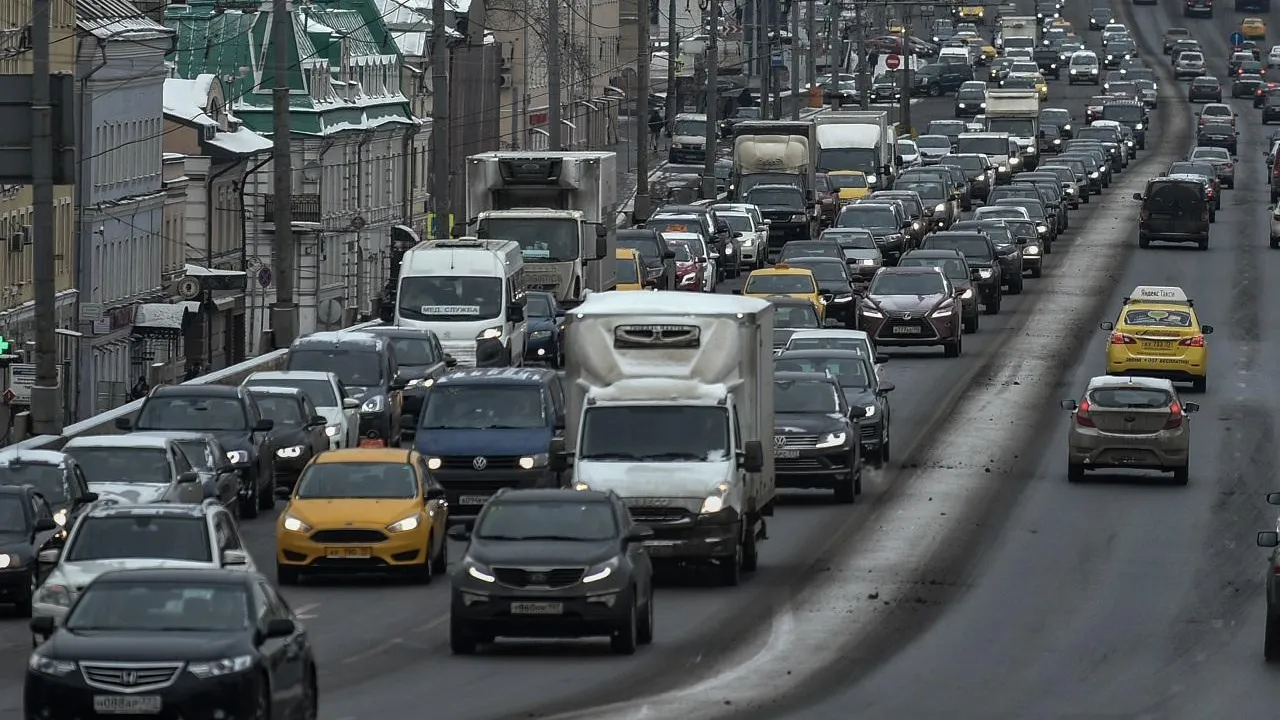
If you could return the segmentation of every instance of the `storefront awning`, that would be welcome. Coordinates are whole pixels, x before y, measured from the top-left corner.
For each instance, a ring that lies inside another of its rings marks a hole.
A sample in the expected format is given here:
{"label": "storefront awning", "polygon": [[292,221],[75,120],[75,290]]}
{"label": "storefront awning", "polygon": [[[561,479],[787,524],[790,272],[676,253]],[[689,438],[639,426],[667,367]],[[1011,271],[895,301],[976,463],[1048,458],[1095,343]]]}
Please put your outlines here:
{"label": "storefront awning", "polygon": [[201,289],[205,291],[233,291],[244,292],[246,287],[246,273],[241,271],[214,269],[188,263],[185,267],[185,276],[197,279],[200,283]]}
{"label": "storefront awning", "polygon": [[155,303],[145,303],[138,306],[135,312],[132,334],[133,336],[168,339],[181,337],[187,316],[199,312],[200,303],[192,301],[171,304]]}

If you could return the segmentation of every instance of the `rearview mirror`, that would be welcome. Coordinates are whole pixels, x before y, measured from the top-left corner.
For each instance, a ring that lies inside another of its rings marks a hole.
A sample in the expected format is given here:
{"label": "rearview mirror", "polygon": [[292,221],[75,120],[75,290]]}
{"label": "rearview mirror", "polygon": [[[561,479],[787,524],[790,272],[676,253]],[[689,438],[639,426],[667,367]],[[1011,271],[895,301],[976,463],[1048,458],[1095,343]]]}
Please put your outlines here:
{"label": "rearview mirror", "polygon": [[[1257,533],[1256,543],[1259,547],[1274,548],[1280,545],[1280,534],[1275,531],[1263,531]],[[34,620],[33,627],[34,629]]]}
{"label": "rearview mirror", "polygon": [[1186,402],[1182,404],[1183,411],[1187,413],[1195,413],[1199,411],[1200,407],[1198,403],[1194,402]]}
{"label": "rearview mirror", "polygon": [[265,631],[263,634],[264,639],[281,638],[288,637],[294,634],[296,630],[296,624],[292,619],[284,618],[277,618],[268,621]]}
{"label": "rearview mirror", "polygon": [[1114,330],[1114,323],[1110,322],[1102,322],[1099,324],[1099,328],[1104,331],[1110,331]]}
{"label": "rearview mirror", "polygon": [[274,427],[274,420],[265,418],[257,421],[253,427],[253,432],[270,432]]}
{"label": "rearview mirror", "polygon": [[225,566],[242,566],[248,564],[248,557],[246,552],[242,550],[228,549],[221,553],[222,564]]}
{"label": "rearview mirror", "polygon": [[56,530],[59,526],[53,518],[49,517],[40,518],[35,522],[34,527],[35,532],[44,532]]}
{"label": "rearview mirror", "polygon": [[177,479],[177,484],[189,484],[197,482],[199,479],[198,473],[194,471],[188,471],[181,474]]}
{"label": "rearview mirror", "polygon": [[742,463],[743,469],[747,472],[760,472],[763,468],[763,447],[761,442],[752,440],[744,443]]}
{"label": "rearview mirror", "polygon": [[471,534],[470,528],[464,525],[454,525],[449,527],[446,533],[448,538],[457,541],[464,542],[469,541]]}
{"label": "rearview mirror", "polygon": [[1060,403],[1060,407],[1065,410],[1075,412],[1078,408],[1077,402],[1074,400],[1062,400]]}
{"label": "rearview mirror", "polygon": [[323,426],[327,424],[327,420],[324,416],[316,415],[311,418],[308,424],[308,427],[316,427]]}
{"label": "rearview mirror", "polygon": [[355,409],[360,406],[360,402],[353,398],[347,397],[342,399],[342,407],[345,409]]}

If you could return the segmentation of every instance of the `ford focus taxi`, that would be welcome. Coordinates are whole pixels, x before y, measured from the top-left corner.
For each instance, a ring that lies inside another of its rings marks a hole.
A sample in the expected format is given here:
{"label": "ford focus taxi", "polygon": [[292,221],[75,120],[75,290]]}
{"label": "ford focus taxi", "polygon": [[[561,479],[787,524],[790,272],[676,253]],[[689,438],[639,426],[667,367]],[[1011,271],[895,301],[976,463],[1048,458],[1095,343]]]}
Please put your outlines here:
{"label": "ford focus taxi", "polygon": [[784,263],[779,263],[770,268],[752,271],[748,277],[741,291],[735,290],[735,294],[763,298],[782,295],[809,300],[814,306],[820,319],[825,319],[825,304],[822,299],[818,284],[812,272],[807,269],[792,267]]}
{"label": "ford focus taxi", "polygon": [[1115,322],[1101,322],[1100,329],[1111,332],[1106,355],[1106,371],[1108,375],[1130,375],[1165,378],[1175,382],[1190,383],[1196,393],[1207,390],[1207,345],[1205,337],[1213,332],[1213,326],[1200,324],[1192,302],[1181,288],[1169,286],[1137,286],[1126,299]]}

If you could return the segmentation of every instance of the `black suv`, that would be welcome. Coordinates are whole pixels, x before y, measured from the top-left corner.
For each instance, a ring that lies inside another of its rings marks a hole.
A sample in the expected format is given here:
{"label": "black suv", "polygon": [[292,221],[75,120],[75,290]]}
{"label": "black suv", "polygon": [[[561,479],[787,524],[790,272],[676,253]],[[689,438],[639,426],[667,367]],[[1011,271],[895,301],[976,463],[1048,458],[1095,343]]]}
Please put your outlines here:
{"label": "black suv", "polygon": [[[444,351],[435,332],[422,328],[383,326],[366,328],[362,332],[389,339],[395,353],[400,378],[406,385],[402,395],[402,413],[401,432],[411,436],[425,396],[434,381],[457,366],[457,360]],[[526,303],[526,316],[533,316]]]}
{"label": "black suv", "polygon": [[31,486],[0,486],[0,552],[8,561],[0,571],[0,602],[12,603],[17,615],[29,618],[32,608],[32,596],[40,581],[41,565],[38,558],[42,550],[62,548],[66,535],[54,518],[54,512],[36,489]]}
{"label": "black suv", "polygon": [[1134,194],[1134,199],[1143,203],[1139,224],[1139,246],[1146,249],[1152,241],[1183,243],[1195,242],[1200,250],[1208,250],[1210,217],[1209,202],[1205,195],[1204,184],[1192,178],[1161,177],[1149,181],[1144,192]]}
{"label": "black suv", "polygon": [[1004,283],[996,249],[993,242],[985,233],[974,231],[945,231],[927,235],[920,249],[953,249],[963,254],[970,267],[971,277],[976,287],[985,314],[995,314],[999,312],[1002,296],[1001,288]]}
{"label": "black suv", "polygon": [[399,363],[391,338],[358,331],[320,332],[295,340],[288,351],[284,371],[299,370],[333,372],[345,388],[349,396],[360,402],[359,418],[360,446],[382,447],[399,444],[401,436],[401,417],[403,410],[403,393],[408,381],[400,375]]}
{"label": "black suv", "polygon": [[30,485],[42,496],[52,511],[54,519],[60,526],[69,530],[90,504],[98,499],[98,494],[89,490],[87,480],[77,461],[71,456],[61,452],[45,450],[21,450],[13,448],[0,452],[0,486],[19,486]]}
{"label": "black suv", "polygon": [[249,388],[250,394],[264,416],[274,422],[272,437],[275,448],[274,473],[277,494],[287,495],[291,493],[304,467],[316,456],[329,449],[328,435],[324,432],[328,421],[324,416],[320,415],[304,391],[296,388],[258,386]]}
{"label": "black suv", "polygon": [[147,395],[135,419],[121,418],[116,421],[117,428],[124,431],[185,431],[205,433],[214,436],[227,451],[228,459],[240,475],[241,495],[241,516],[255,518],[259,511],[274,508],[274,458],[276,447],[271,435],[275,423],[263,415],[246,388],[237,386],[184,384],[175,386],[157,386]]}
{"label": "black suv", "polygon": [[450,615],[450,644],[453,654],[474,654],[478,644],[493,642],[496,637],[609,637],[614,653],[633,654],[639,645],[652,642],[654,629],[652,564],[643,543],[654,531],[633,521],[625,504],[613,493],[551,489],[502,491],[493,497],[478,516],[473,531],[457,525],[448,532],[452,539],[469,542],[464,558],[452,568],[452,599]]}
{"label": "black suv", "polygon": [[24,686],[23,709],[30,718],[81,718],[114,715],[196,718],[213,717],[240,718],[315,717],[318,703],[317,673],[314,656],[305,631],[285,602],[262,576],[242,570],[202,569],[134,569],[109,572],[89,583],[59,628],[51,616],[36,617],[29,623],[35,636],[48,637],[30,656]]}
{"label": "black suv", "polygon": [[878,468],[890,461],[891,447],[890,425],[892,412],[887,394],[896,389],[893,383],[880,380],[875,368],[864,352],[829,349],[810,349],[786,351],[775,359],[775,372],[827,373],[835,377],[850,407],[862,407],[863,415],[859,423],[862,458]]}
{"label": "black suv", "polygon": [[1015,236],[1002,219],[981,219],[961,222],[952,227],[952,231],[982,232],[990,238],[996,250],[1006,293],[1012,295],[1021,294],[1024,288],[1024,274],[1023,258]]}
{"label": "black suv", "polygon": [[835,377],[824,372],[774,372],[775,435],[774,448],[777,488],[832,489],[836,503],[852,503],[863,487],[858,423],[866,411],[848,403]]}
{"label": "black suv", "polygon": [[1061,61],[1059,53],[1056,49],[1050,48],[1038,48],[1033,51],[1033,59],[1040,69],[1043,76],[1055,79],[1060,79],[1061,73]]}

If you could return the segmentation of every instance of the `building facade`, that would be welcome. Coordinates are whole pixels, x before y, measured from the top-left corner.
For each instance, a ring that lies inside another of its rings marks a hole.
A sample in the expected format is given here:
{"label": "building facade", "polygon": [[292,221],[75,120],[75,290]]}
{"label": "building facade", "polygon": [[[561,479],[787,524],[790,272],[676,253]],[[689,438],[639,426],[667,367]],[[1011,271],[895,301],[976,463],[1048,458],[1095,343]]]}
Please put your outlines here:
{"label": "building facade", "polygon": [[163,277],[164,245],[178,240],[163,235],[165,195],[162,170],[163,121],[162,100],[166,53],[172,45],[173,31],[143,16],[126,0],[79,0],[78,5],[75,66],[79,93],[79,169],[77,195],[79,206],[76,255],[82,337],[77,388],[76,417],[83,418],[124,403],[139,378],[147,378],[152,367],[171,363],[171,345],[147,332],[151,316],[144,307],[166,301]]}
{"label": "building facade", "polygon": [[[299,333],[337,328],[379,312],[389,273],[393,232],[407,223],[405,199],[410,179],[406,171],[420,126],[401,90],[401,54],[373,3],[340,1],[296,6],[292,12],[291,59],[291,140],[294,195],[291,202],[296,242],[296,298],[299,305]],[[167,7],[164,22],[177,32],[176,75],[190,79],[209,73],[227,81],[227,108],[251,130],[268,136],[272,131],[271,13],[195,2]],[[247,352],[252,355],[269,349],[269,308],[275,297],[274,237],[272,168],[269,162],[251,172],[243,183],[246,222],[245,267],[251,278],[247,299]]]}

